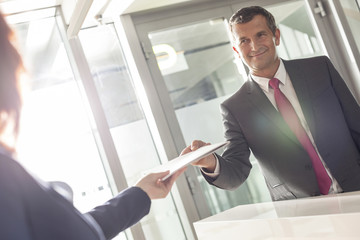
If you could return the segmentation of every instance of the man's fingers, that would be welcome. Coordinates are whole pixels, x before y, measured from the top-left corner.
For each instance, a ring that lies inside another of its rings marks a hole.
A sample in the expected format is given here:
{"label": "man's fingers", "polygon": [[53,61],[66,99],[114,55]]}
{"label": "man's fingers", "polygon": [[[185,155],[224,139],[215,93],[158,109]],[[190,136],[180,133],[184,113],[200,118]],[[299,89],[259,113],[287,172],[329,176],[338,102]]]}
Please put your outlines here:
{"label": "man's fingers", "polygon": [[192,151],[198,150],[197,149],[207,145],[210,145],[210,143],[206,143],[200,140],[194,140],[191,144],[190,146]]}
{"label": "man's fingers", "polygon": [[199,141],[198,140],[194,140],[191,144],[190,146],[192,151],[193,151],[199,148]]}
{"label": "man's fingers", "polygon": [[189,146],[184,149],[182,151],[180,155],[180,156],[188,153],[191,152],[191,146]]}
{"label": "man's fingers", "polygon": [[205,143],[199,140],[195,140],[191,143],[190,147],[191,145],[191,150],[194,151],[203,146],[204,144],[205,146]]}

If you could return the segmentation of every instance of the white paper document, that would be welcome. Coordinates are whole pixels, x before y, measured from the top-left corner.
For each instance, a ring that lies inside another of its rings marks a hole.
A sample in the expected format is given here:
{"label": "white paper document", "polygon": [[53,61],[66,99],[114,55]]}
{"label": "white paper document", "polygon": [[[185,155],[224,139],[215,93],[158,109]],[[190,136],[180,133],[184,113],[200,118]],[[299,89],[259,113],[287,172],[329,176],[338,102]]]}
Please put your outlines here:
{"label": "white paper document", "polygon": [[161,172],[165,171],[170,170],[170,173],[161,180],[165,180],[177,171],[193,162],[205,157],[211,154],[220,148],[223,147],[229,143],[227,142],[220,142],[222,143],[218,143],[204,146],[196,150],[197,151],[190,152],[184,155],[180,156],[165,163],[146,172]]}

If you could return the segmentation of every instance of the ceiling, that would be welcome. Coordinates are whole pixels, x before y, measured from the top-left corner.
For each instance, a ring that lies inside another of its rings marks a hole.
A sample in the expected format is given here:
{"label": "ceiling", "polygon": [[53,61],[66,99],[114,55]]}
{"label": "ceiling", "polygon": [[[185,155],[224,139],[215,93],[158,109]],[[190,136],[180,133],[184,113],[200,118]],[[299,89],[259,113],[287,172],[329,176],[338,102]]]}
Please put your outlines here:
{"label": "ceiling", "polygon": [[66,23],[69,25],[68,34],[69,38],[76,35],[81,26],[87,26],[96,25],[99,17],[102,18],[110,18],[124,14],[127,14],[175,5],[181,6],[204,2],[215,2],[218,0],[0,0],[0,10],[7,15],[12,15],[37,9],[42,9],[57,6],[61,6]]}
{"label": "ceiling", "polygon": [[75,5],[82,2],[87,2],[85,3],[92,6],[93,10],[103,14],[108,15],[114,14],[119,15],[126,13],[131,13],[153,9],[177,4],[190,4],[202,2],[213,2],[217,0],[29,0],[0,0],[0,7],[2,11],[9,14],[26,11],[36,9],[49,7],[58,5],[62,5],[67,11],[75,7]]}

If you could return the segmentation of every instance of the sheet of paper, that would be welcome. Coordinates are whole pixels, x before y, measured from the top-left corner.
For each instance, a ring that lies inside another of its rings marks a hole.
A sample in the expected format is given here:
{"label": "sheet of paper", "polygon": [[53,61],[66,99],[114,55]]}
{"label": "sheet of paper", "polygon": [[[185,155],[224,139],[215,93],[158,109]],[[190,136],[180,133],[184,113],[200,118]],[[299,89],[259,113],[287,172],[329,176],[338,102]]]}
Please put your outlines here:
{"label": "sheet of paper", "polygon": [[220,142],[222,143],[218,143],[204,146],[196,150],[197,151],[190,152],[184,155],[180,156],[165,163],[146,172],[161,172],[165,171],[170,170],[170,173],[161,180],[165,180],[178,170],[190,164],[191,163],[209,155],[220,148],[223,147],[229,143],[227,142]]}

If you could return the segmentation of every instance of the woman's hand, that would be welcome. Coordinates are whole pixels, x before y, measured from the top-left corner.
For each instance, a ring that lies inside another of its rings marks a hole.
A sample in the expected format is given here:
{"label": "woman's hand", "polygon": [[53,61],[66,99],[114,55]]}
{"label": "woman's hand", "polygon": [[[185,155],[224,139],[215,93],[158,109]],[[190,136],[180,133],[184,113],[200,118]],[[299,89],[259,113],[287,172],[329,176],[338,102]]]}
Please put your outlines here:
{"label": "woman's hand", "polygon": [[186,167],[185,167],[181,169],[175,172],[175,173],[165,180],[160,180],[169,174],[169,171],[157,173],[151,173],[147,175],[138,181],[135,186],[139,187],[147,193],[150,199],[156,199],[165,198],[169,192],[170,192],[171,188],[176,180],[186,169]]}

